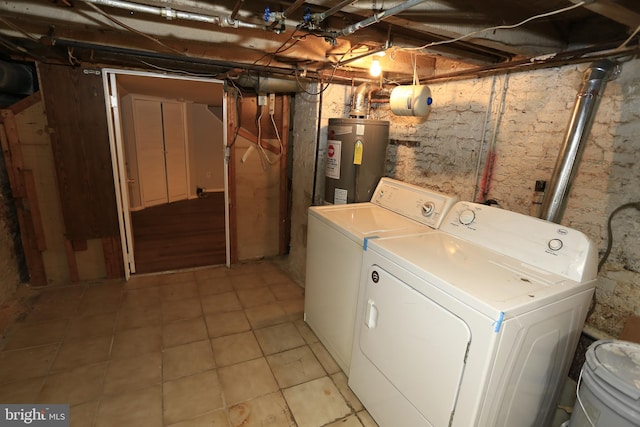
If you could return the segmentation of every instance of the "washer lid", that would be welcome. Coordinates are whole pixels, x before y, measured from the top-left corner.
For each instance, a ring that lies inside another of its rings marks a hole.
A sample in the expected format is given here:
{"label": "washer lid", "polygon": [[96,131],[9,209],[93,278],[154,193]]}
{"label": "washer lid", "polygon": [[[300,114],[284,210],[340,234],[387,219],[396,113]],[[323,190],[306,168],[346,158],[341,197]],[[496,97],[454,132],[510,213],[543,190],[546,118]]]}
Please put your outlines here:
{"label": "washer lid", "polygon": [[610,385],[634,400],[640,399],[640,344],[625,341],[615,340],[602,340],[594,343],[590,346],[586,354],[586,362],[590,370],[601,379]]}
{"label": "washer lid", "polygon": [[428,232],[431,228],[389,210],[368,202],[363,203],[313,207],[309,207],[309,214],[319,219],[325,223],[337,229],[355,241],[361,244],[365,237],[382,237],[392,235],[399,235]]}

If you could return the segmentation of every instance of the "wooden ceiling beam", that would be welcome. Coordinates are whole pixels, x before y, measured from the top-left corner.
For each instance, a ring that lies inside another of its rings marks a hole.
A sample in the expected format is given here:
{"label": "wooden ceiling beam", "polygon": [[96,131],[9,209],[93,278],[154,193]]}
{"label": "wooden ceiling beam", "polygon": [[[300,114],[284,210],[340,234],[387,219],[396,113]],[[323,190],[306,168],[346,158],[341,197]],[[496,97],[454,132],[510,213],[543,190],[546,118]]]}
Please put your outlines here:
{"label": "wooden ceiling beam", "polygon": [[[620,4],[616,3],[611,0],[587,0],[583,6],[585,8],[626,26],[632,29],[635,29],[640,26],[640,14],[637,13]],[[574,3],[579,3],[581,0],[570,0]]]}

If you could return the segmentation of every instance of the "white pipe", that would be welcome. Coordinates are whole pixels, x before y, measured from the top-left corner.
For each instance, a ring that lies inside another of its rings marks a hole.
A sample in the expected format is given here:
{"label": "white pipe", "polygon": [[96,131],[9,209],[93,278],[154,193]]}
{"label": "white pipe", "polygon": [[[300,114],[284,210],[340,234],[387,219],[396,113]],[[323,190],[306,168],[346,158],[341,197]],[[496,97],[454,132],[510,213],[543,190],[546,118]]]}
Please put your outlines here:
{"label": "white pipe", "polygon": [[158,7],[143,5],[137,3],[121,0],[83,0],[84,2],[96,4],[104,6],[123,9],[134,12],[146,13],[166,18],[167,20],[180,19],[188,20],[206,23],[216,24],[223,27],[264,29],[266,27],[255,24],[244,22],[228,17],[213,16],[176,10],[168,7]]}
{"label": "white pipe", "polygon": [[381,12],[377,13],[366,19],[346,27],[338,33],[343,36],[349,35],[360,29],[402,12],[412,7],[427,1],[428,0],[410,0]]}

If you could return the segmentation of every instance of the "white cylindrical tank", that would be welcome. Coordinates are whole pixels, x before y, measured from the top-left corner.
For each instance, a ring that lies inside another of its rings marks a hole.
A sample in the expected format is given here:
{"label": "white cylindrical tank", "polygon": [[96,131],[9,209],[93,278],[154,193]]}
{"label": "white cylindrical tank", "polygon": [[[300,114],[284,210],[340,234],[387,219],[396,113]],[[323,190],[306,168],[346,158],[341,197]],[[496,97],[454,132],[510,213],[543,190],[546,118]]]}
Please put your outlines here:
{"label": "white cylindrical tank", "polygon": [[425,116],[429,113],[432,102],[430,89],[425,85],[408,85],[404,86],[397,86],[391,91],[390,100],[390,109],[395,115],[404,116]]}

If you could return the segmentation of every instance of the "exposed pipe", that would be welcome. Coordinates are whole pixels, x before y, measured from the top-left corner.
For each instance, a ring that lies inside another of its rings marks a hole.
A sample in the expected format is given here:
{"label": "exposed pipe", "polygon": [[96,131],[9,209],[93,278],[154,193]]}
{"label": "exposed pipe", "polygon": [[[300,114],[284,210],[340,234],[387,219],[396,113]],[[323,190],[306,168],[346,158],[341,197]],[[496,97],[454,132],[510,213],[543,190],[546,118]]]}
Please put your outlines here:
{"label": "exposed pipe", "polygon": [[121,0],[81,0],[87,3],[91,3],[114,8],[119,8],[134,12],[146,13],[166,18],[167,20],[180,19],[188,20],[219,25],[223,27],[243,28],[264,29],[266,27],[259,25],[241,21],[228,17],[213,16],[176,10],[168,7],[158,7],[143,5],[137,3]]}
{"label": "exposed pipe", "polygon": [[620,71],[619,64],[608,59],[604,59],[593,63],[583,74],[581,87],[577,94],[573,112],[567,130],[555,167],[550,183],[550,188],[545,194],[541,210],[541,218],[556,223],[560,223],[567,203],[569,193],[574,179],[577,173],[580,160],[603,92],[607,82],[611,77],[616,78]]}
{"label": "exposed pipe", "polygon": [[366,19],[346,27],[338,32],[338,36],[344,36],[352,34],[358,30],[373,24],[404,11],[419,4],[426,2],[428,0],[409,0],[387,10],[377,13]]}
{"label": "exposed pipe", "polygon": [[316,24],[320,23],[330,16],[338,12],[343,8],[355,2],[357,0],[344,0],[333,7],[325,11],[320,13],[316,13],[311,15],[311,20]]}
{"label": "exposed pipe", "polygon": [[379,90],[379,88],[368,82],[366,82],[358,86],[355,91],[354,98],[353,106],[349,114],[350,117],[362,118],[367,116],[366,104],[366,100],[372,92]]}

